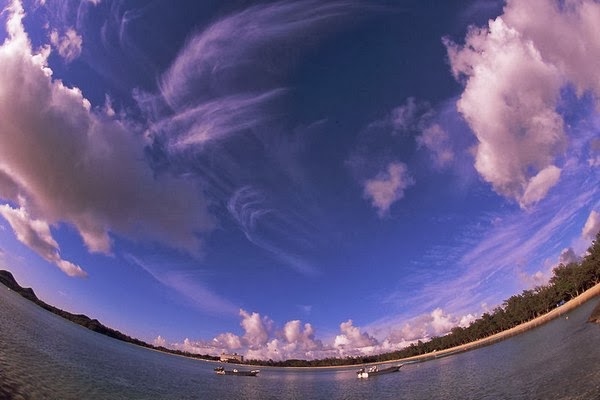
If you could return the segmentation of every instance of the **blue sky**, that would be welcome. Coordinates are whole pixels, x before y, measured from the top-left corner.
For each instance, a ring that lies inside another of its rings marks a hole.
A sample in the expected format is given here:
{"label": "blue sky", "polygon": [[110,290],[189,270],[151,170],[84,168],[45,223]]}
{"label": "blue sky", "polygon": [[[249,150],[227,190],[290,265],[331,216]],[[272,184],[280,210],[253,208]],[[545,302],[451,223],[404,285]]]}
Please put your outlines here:
{"label": "blue sky", "polygon": [[237,352],[253,358],[309,358],[377,353],[396,349],[464,325],[517,292],[546,283],[554,266],[580,258],[600,228],[600,118],[599,111],[600,5],[592,0],[480,1],[264,1],[110,1],[106,0],[16,1],[3,2],[0,56],[0,264],[47,302],[75,313],[84,313],[126,333],[157,344],[199,353]]}

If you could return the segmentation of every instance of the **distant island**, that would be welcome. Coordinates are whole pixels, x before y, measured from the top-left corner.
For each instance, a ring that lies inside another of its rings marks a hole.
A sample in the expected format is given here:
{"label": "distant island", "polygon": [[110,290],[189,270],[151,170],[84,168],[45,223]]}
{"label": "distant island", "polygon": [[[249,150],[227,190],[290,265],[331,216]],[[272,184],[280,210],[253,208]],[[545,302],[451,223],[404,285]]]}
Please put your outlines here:
{"label": "distant island", "polygon": [[[558,265],[553,271],[553,275],[548,284],[524,291],[519,295],[512,296],[490,313],[485,313],[467,327],[455,327],[446,335],[433,338],[425,342],[420,341],[400,350],[379,355],[309,360],[292,359],[283,361],[263,360],[244,360],[242,364],[285,367],[324,367],[343,366],[408,360],[421,361],[440,357],[488,345],[510,337],[547,322],[600,294],[600,231],[584,258],[578,262]],[[86,328],[113,338],[147,348],[181,356],[212,361],[219,361],[221,357],[184,352],[150,344],[126,335],[82,314],[73,314],[50,305],[38,299],[32,289],[21,287],[10,272],[0,269],[0,282],[12,290],[41,307],[49,311]],[[600,302],[589,317],[589,322],[600,323]]]}

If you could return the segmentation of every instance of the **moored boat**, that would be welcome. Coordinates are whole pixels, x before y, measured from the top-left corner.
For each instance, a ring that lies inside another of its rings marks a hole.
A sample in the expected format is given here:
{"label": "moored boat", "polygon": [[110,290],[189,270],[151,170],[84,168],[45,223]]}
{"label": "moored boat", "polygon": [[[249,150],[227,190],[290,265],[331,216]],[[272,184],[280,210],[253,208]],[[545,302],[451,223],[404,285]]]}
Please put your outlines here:
{"label": "moored boat", "polygon": [[367,368],[369,369],[363,368],[357,371],[357,378],[361,379],[366,378],[373,376],[391,373],[399,371],[402,365],[395,365],[397,366],[392,366],[385,368],[380,369],[378,366],[374,366]]}
{"label": "moored boat", "polygon": [[257,376],[260,371],[261,370],[241,370],[235,369],[231,370],[227,370],[223,367],[218,367],[213,370],[219,375],[226,375],[247,376]]}

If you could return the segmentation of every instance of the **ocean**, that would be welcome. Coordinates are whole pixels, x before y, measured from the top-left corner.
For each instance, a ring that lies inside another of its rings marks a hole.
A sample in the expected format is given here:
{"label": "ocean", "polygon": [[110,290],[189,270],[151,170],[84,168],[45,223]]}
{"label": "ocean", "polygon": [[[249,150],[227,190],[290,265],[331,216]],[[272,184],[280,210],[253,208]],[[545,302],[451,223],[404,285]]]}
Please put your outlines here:
{"label": "ocean", "polygon": [[212,371],[218,364],[160,353],[115,340],[85,329],[46,311],[0,285],[0,398],[5,399],[321,399],[580,399],[600,399],[600,326],[585,322],[599,298],[594,299],[565,315],[533,330],[487,347],[422,363],[406,364],[396,373],[360,380],[356,378],[356,367],[321,370],[301,370],[263,367],[258,377],[219,376]]}

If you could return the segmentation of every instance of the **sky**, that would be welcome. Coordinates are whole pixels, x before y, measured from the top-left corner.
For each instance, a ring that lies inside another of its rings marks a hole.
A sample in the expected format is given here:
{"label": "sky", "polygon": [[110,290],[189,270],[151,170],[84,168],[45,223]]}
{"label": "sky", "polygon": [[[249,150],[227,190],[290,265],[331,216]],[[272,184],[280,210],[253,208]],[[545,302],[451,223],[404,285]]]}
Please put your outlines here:
{"label": "sky", "polygon": [[468,324],[516,293],[547,283],[555,266],[581,258],[600,228],[600,3],[591,0],[427,1],[288,0],[274,1],[3,0],[0,23],[0,268],[12,271],[20,285],[32,287],[42,300],[71,312],[85,314],[127,334],[157,345],[204,354],[236,353],[258,359],[345,357],[389,352]]}

